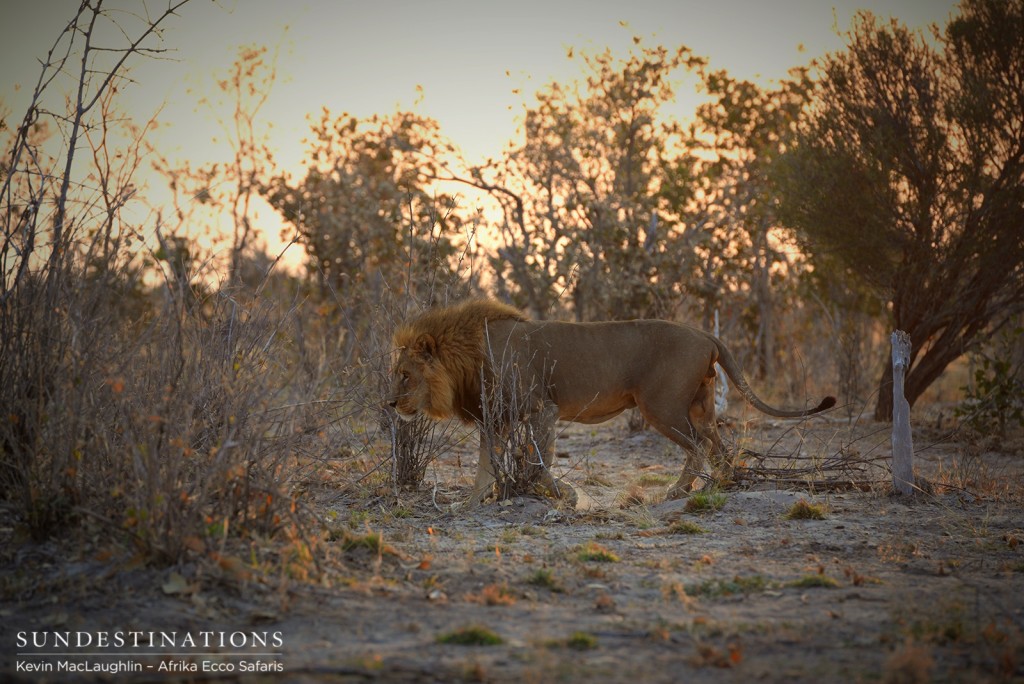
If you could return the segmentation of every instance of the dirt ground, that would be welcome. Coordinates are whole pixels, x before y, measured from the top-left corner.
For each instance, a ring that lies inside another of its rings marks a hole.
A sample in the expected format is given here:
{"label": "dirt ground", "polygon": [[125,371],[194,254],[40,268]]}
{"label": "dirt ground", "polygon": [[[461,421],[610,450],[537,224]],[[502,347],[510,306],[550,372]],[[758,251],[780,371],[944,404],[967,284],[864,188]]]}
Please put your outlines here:
{"label": "dirt ground", "polygon": [[[633,682],[955,682],[1024,681],[1024,445],[1018,438],[969,449],[915,425],[916,469],[934,485],[911,500],[888,493],[889,425],[818,418],[805,422],[734,419],[722,432],[745,451],[746,479],[700,498],[709,508],[700,512],[685,500],[664,502],[664,491],[677,477],[682,457],[668,441],[649,431],[630,434],[621,419],[599,426],[566,426],[558,442],[559,470],[580,492],[578,510],[536,496],[462,509],[475,468],[473,436],[444,455],[428,470],[427,486],[401,497],[327,485],[313,493],[322,516],[337,526],[337,543],[349,547],[321,585],[195,582],[192,567],[153,569],[98,558],[92,550],[10,543],[12,526],[3,523],[0,675],[15,681],[170,681]],[[19,643],[19,635],[54,631],[68,633],[268,633],[276,636],[265,649],[216,647],[189,656],[112,647],[92,661],[110,662],[116,652],[147,664],[141,673],[26,671],[24,663],[45,664],[34,645]],[[231,666],[228,672],[159,671],[150,667],[161,661],[199,667],[209,660]],[[823,519],[788,518],[797,502]]]}

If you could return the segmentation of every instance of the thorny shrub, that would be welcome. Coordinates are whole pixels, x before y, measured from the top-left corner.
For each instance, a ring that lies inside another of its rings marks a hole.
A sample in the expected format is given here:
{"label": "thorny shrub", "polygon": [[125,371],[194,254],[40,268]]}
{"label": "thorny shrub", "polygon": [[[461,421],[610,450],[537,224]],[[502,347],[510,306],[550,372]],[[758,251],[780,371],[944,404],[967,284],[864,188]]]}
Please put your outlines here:
{"label": "thorny shrub", "polygon": [[1014,362],[1013,347],[1020,344],[1024,332],[1024,328],[1017,328],[999,338],[997,351],[991,355],[980,354],[980,366],[975,369],[972,386],[964,387],[965,399],[956,410],[956,415],[977,434],[996,434],[1003,437],[1010,426],[1024,427],[1024,375],[1020,364]]}
{"label": "thorny shrub", "polygon": [[387,404],[392,388],[392,368],[397,350],[392,348],[392,335],[402,317],[399,306],[391,302],[391,298],[385,296],[379,306],[368,339],[369,353],[358,369],[370,377],[356,380],[353,386],[359,388],[358,394],[362,412],[378,416],[378,426],[390,447],[376,467],[378,471],[387,474],[387,480],[396,491],[414,489],[422,483],[429,465],[442,453],[450,449],[456,440],[457,423],[453,421],[438,422],[421,415],[405,421]]}
{"label": "thorny shrub", "polygon": [[529,362],[509,348],[495,349],[488,338],[486,343],[488,359],[488,371],[482,372],[481,399],[483,416],[479,426],[480,440],[490,451],[499,500],[528,493],[539,483],[547,468],[542,455],[554,446],[548,443],[554,436],[536,428],[543,426],[542,407],[536,406],[537,388],[524,376],[523,367]]}

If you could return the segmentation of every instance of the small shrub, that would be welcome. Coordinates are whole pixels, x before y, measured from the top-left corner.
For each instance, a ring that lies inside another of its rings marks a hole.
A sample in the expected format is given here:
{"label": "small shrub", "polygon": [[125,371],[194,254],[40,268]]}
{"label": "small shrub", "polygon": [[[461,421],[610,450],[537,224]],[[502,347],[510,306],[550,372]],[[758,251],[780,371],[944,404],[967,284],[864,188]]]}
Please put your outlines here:
{"label": "small shrub", "polygon": [[642,506],[646,504],[646,498],[644,490],[642,486],[634,484],[630,486],[617,497],[617,501],[619,508],[624,509],[631,508],[637,506]]}
{"label": "small shrub", "polygon": [[[352,386],[362,388],[356,400],[368,414],[376,413],[378,427],[388,439],[390,448],[378,466],[380,471],[388,473],[391,486],[398,490],[413,490],[421,485],[428,467],[440,454],[450,450],[456,439],[458,421],[435,421],[424,415],[417,415],[411,421],[400,418],[395,410],[386,406],[392,392],[394,352],[393,345],[393,333],[410,309],[420,309],[419,300],[430,301],[432,297],[425,293],[414,293],[413,282],[407,282],[404,295],[382,297],[371,316],[374,322],[368,329],[368,360],[359,366],[366,375],[361,378],[357,372],[350,379]],[[418,242],[427,226],[409,225],[408,231],[413,243]],[[410,272],[411,281],[424,274]]]}
{"label": "small shrub", "polygon": [[342,549],[347,552],[362,549],[378,555],[399,555],[396,549],[385,542],[381,533],[369,531],[361,535],[353,533],[347,530],[343,530],[338,533],[331,533],[328,537],[330,541],[340,541]]}
{"label": "small shrub", "polygon": [[761,574],[747,577],[736,576],[732,580],[712,579],[698,584],[685,586],[685,591],[687,595],[694,597],[701,597],[712,598],[735,595],[755,593],[766,590],[770,584]]}
{"label": "small shrub", "polygon": [[571,649],[581,651],[597,649],[598,645],[597,638],[588,632],[578,631],[572,634],[566,641],[566,646]]}
{"label": "small shrub", "polygon": [[785,515],[785,519],[796,520],[823,520],[826,518],[825,507],[819,504],[812,504],[803,499],[801,499],[792,505]]}
{"label": "small shrub", "polygon": [[1001,436],[1005,434],[1007,427],[1014,425],[1024,428],[1024,374],[1020,365],[1014,363],[1013,349],[1024,332],[1024,328],[1015,328],[1003,333],[997,341],[997,347],[991,356],[984,354],[980,355],[980,363],[974,372],[973,385],[962,388],[965,398],[954,414],[978,434],[994,433]]}
{"label": "small shrub", "polygon": [[547,568],[542,568],[533,573],[526,581],[530,585],[547,589],[554,593],[560,593],[564,591],[564,588],[555,576],[552,570]]}
{"label": "small shrub", "polygon": [[837,580],[827,575],[821,574],[807,575],[797,580],[789,582],[785,586],[793,588],[838,588],[840,585]]}
{"label": "small shrub", "polygon": [[932,681],[932,672],[934,668],[934,660],[927,645],[916,643],[912,640],[908,640],[905,645],[892,653],[885,662],[882,674],[882,681],[886,684],[894,684],[901,683],[914,684]]}
{"label": "small shrub", "polygon": [[675,481],[675,478],[669,475],[653,473],[647,473],[639,477],[636,484],[641,487],[662,487],[670,485]]}
{"label": "small shrub", "polygon": [[[482,378],[482,394],[483,418],[479,425],[481,439],[489,443],[499,499],[505,499],[533,492],[545,478],[548,469],[543,456],[554,447],[548,441],[553,435],[535,433],[533,421],[522,418],[534,414],[528,405],[537,387],[527,385],[527,380],[522,373],[520,361],[512,350],[506,348],[498,352],[491,348],[488,340],[489,365],[492,370]],[[539,414],[536,418],[541,425],[544,421]]]}
{"label": "small shrub", "polygon": [[438,452],[435,442],[438,436],[436,423],[425,416],[417,416],[412,420],[407,421],[400,419],[395,411],[389,409],[384,412],[382,421],[390,432],[392,449],[391,458],[391,480],[395,487],[401,489],[415,489],[422,482],[428,466]]}

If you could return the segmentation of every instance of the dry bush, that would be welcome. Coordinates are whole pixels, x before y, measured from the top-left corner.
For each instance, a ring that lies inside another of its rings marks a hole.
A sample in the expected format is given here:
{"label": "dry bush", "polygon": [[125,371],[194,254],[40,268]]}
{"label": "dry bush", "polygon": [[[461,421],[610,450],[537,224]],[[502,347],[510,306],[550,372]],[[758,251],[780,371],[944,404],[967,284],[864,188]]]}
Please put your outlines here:
{"label": "dry bush", "polygon": [[481,394],[483,416],[479,426],[479,435],[482,445],[490,450],[499,500],[528,493],[550,476],[542,455],[552,450],[554,435],[542,429],[546,407],[540,405],[535,379],[524,377],[523,369],[528,363],[507,346],[497,350],[487,339],[488,368],[482,371]]}
{"label": "dry bush", "polygon": [[43,538],[66,520],[83,499],[83,479],[94,462],[102,462],[107,456],[94,450],[95,442],[108,436],[95,419],[96,395],[103,390],[108,377],[104,370],[120,337],[102,335],[115,327],[107,298],[100,287],[90,287],[84,280],[54,271],[23,277],[16,290],[9,290],[0,312],[0,400],[4,408],[0,429],[0,483],[3,497],[10,502],[35,538]]}
{"label": "dry bush", "polygon": [[383,296],[377,307],[366,345],[367,350],[363,361],[352,368],[347,381],[351,386],[358,405],[358,413],[366,417],[361,420],[389,446],[375,465],[374,471],[387,474],[388,483],[395,491],[415,489],[423,482],[428,467],[438,456],[451,448],[457,439],[457,421],[437,422],[419,414],[410,421],[402,419],[387,403],[392,391],[392,368],[397,350],[393,348],[393,333],[401,321],[407,317],[406,311],[413,308],[407,296],[404,303],[399,303],[389,296]]}
{"label": "dry bush", "polygon": [[150,336],[123,368],[124,389],[111,397],[117,408],[112,433],[118,436],[117,451],[131,455],[131,463],[124,464],[125,498],[137,537],[156,553],[176,559],[185,543],[196,536],[212,541],[231,532],[272,536],[286,527],[302,529],[311,521],[302,515],[296,492],[302,468],[320,456],[318,434],[328,415],[289,385],[290,375],[280,333],[287,321],[262,302],[244,305],[220,293],[207,302],[211,320],[197,320],[195,316],[164,317],[147,331]]}
{"label": "dry bush", "polygon": [[[440,455],[450,449],[456,440],[457,421],[437,422],[424,415],[417,415],[411,420],[405,420],[399,417],[396,411],[388,406],[385,401],[380,401],[381,424],[386,429],[391,448],[387,456],[387,463],[390,482],[395,489],[415,489],[423,482],[428,466]],[[377,399],[390,396],[390,364],[379,372],[387,384],[376,394]]]}
{"label": "dry bush", "polygon": [[[314,384],[293,382],[295,356],[283,332],[296,312],[262,296],[265,281],[247,295],[217,288],[211,273],[197,273],[198,256],[184,235],[161,235],[159,222],[135,226],[121,212],[136,194],[131,180],[141,161],[147,127],[134,128],[114,110],[117,93],[129,85],[121,70],[126,60],[148,51],[147,36],[156,41],[160,23],[177,12],[178,3],[155,15],[126,15],[84,2],[49,52],[23,124],[10,132],[0,185],[0,495],[17,524],[38,540],[100,525],[105,538],[137,549],[147,561],[176,562],[193,553],[223,560],[225,545],[237,539],[282,540],[293,559],[309,559],[310,517],[302,506],[300,482],[306,466],[319,460],[327,412]],[[127,148],[110,148],[114,128],[128,138]],[[164,276],[156,287],[145,281],[149,275]],[[146,243],[155,230],[160,246]]]}
{"label": "dry bush", "polygon": [[25,286],[0,313],[0,328],[17,333],[5,336],[0,397],[10,413],[0,426],[4,493],[37,539],[53,534],[80,515],[102,520],[126,535],[149,557],[172,563],[189,550],[200,551],[222,542],[227,535],[273,535],[286,528],[302,531],[309,522],[295,496],[300,468],[318,457],[320,425],[326,416],[289,387],[290,371],[281,333],[290,313],[282,316],[266,301],[243,302],[221,291],[192,308],[172,297],[140,319],[118,316],[116,303],[102,285],[73,270],[64,275],[58,295],[49,294],[49,310],[39,307],[37,289]]}

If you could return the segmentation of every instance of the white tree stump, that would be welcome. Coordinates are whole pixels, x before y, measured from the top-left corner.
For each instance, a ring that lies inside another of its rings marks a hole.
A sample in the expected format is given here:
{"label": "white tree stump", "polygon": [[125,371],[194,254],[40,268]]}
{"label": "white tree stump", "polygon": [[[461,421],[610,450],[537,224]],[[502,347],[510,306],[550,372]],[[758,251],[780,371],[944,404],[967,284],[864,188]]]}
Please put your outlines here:
{"label": "white tree stump", "polygon": [[896,493],[906,495],[913,495],[915,489],[913,467],[913,445],[910,421],[910,407],[904,393],[905,374],[910,364],[911,340],[905,332],[897,330],[891,336],[893,372],[893,410],[892,445],[892,464],[893,486]]}
{"label": "white tree stump", "polygon": [[[727,394],[729,390],[728,379],[726,374],[719,365],[716,365],[715,408],[717,417],[723,415],[728,406]],[[714,336],[719,337],[719,312],[717,307],[714,314]]]}

